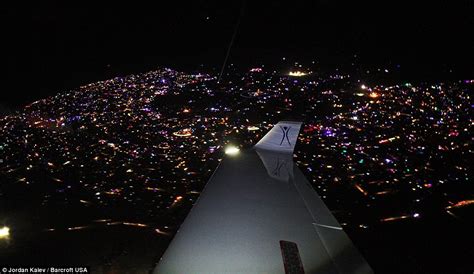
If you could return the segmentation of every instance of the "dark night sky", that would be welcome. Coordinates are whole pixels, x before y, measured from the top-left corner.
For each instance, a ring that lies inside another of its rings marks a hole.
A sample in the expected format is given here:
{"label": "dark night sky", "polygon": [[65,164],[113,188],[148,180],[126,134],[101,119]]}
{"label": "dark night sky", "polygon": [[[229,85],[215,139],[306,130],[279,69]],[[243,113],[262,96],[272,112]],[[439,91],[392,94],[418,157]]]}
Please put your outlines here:
{"label": "dark night sky", "polygon": [[[116,2],[107,6],[86,5],[82,6],[67,6],[50,3],[25,7],[1,7],[3,56],[5,73],[1,93],[2,105],[16,106],[63,90],[94,81],[135,72],[145,71],[161,66],[168,66],[179,69],[192,70],[203,64],[207,67],[218,67],[222,62],[242,5],[242,1],[153,1],[153,5],[129,1],[124,4]],[[309,61],[317,58],[323,66],[337,66],[352,62],[352,55],[357,54],[359,63],[378,65],[401,64],[407,78],[473,78],[473,53],[474,5],[472,1],[428,1],[424,4],[396,1],[361,2],[357,1],[324,0],[320,1],[247,1],[241,23],[229,61],[243,67],[264,63],[269,65],[280,62],[283,56],[293,61]]]}

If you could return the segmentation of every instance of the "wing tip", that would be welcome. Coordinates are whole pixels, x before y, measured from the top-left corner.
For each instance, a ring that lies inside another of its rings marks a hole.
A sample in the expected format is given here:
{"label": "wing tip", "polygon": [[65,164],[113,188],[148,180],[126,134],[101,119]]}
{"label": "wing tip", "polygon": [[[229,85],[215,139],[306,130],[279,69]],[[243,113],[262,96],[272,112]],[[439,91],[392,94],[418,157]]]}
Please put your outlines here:
{"label": "wing tip", "polygon": [[293,153],[295,145],[296,144],[300,129],[303,122],[299,121],[289,120],[282,120],[275,124],[271,130],[254,146],[255,148],[273,151],[287,153]]}

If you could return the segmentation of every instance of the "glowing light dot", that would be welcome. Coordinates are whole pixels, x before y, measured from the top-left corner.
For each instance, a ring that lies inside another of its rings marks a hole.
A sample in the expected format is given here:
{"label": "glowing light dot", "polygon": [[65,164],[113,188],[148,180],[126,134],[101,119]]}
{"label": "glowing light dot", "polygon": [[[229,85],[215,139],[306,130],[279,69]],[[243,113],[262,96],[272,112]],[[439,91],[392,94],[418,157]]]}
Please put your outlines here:
{"label": "glowing light dot", "polygon": [[225,150],[225,154],[231,155],[235,155],[239,153],[240,149],[238,147],[232,146],[228,146]]}
{"label": "glowing light dot", "polygon": [[0,238],[5,238],[9,236],[10,234],[10,229],[8,227],[4,226],[5,227],[0,228]]}
{"label": "glowing light dot", "polygon": [[375,98],[379,97],[379,94],[375,92],[371,92],[369,95],[370,98]]}
{"label": "glowing light dot", "polygon": [[299,77],[306,76],[307,74],[301,71],[291,71],[290,73],[289,71],[289,76]]}

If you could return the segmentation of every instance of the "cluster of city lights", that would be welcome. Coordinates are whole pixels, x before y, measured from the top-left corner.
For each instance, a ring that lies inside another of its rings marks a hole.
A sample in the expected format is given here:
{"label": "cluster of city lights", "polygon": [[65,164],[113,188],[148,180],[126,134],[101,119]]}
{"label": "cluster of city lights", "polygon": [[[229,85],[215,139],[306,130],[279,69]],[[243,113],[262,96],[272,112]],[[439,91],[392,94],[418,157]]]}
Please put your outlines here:
{"label": "cluster of city lights", "polygon": [[[40,208],[55,208],[58,200],[88,208],[114,209],[117,204],[141,213],[124,219],[112,210],[104,210],[103,222],[92,219],[88,222],[63,225],[69,233],[99,227],[131,227],[154,231],[158,235],[170,235],[175,228],[153,225],[153,221],[173,213],[179,208],[190,208],[219,162],[225,157],[238,157],[241,150],[251,147],[278,121],[297,116],[304,121],[295,152],[295,161],[327,204],[338,209],[338,218],[342,225],[365,229],[374,226],[425,218],[424,210],[434,192],[444,199],[437,201],[440,210],[459,219],[464,209],[472,206],[472,197],[461,189],[471,181],[472,169],[466,156],[471,154],[471,141],[472,82],[421,84],[402,83],[397,85],[365,84],[351,75],[338,72],[326,74],[306,73],[304,68],[287,74],[255,68],[245,73],[228,75],[217,85],[215,76],[202,73],[191,74],[165,69],[94,83],[32,103],[20,112],[0,118],[1,154],[0,170],[4,183],[4,189],[20,187],[26,193],[37,195]],[[43,232],[56,233],[66,230],[45,222]],[[0,237],[5,238],[10,234],[8,227],[0,228]],[[387,209],[384,204],[395,199],[402,201]],[[28,191],[34,187],[42,187],[45,191]]]}

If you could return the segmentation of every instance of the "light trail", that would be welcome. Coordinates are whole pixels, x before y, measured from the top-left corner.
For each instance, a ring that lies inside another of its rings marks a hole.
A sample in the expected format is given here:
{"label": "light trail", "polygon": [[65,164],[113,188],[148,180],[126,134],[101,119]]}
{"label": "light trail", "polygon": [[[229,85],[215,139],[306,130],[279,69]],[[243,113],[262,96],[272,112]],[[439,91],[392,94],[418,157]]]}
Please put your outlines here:
{"label": "light trail", "polygon": [[244,12],[245,6],[246,1],[244,0],[242,3],[242,5],[239,17],[232,36],[231,40],[229,44],[225,58],[219,75],[217,83],[220,83],[222,76],[228,60],[232,46],[234,42],[241,20],[242,17]]}

